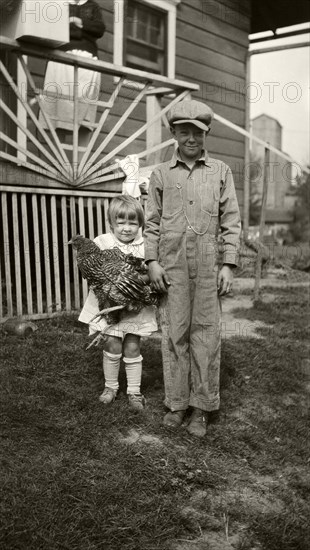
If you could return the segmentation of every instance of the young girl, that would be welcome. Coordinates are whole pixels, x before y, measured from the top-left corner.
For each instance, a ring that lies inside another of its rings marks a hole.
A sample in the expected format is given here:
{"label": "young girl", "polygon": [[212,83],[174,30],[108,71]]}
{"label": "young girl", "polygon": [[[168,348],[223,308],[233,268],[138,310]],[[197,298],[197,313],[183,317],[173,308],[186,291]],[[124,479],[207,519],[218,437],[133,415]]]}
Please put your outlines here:
{"label": "young girl", "polygon": [[[157,326],[154,306],[147,306],[138,313],[123,313],[119,322],[109,328],[105,318],[91,322],[90,321],[98,311],[98,301],[91,289],[79,318],[80,322],[89,323],[90,334],[100,331],[104,331],[105,337],[103,356],[103,369],[105,380],[105,388],[99,399],[103,404],[107,405],[114,402],[119,388],[118,378],[122,354],[125,366],[127,381],[127,392],[129,405],[135,410],[143,410],[145,403],[145,399],[140,390],[142,371],[142,357],[140,353],[140,336],[148,336],[157,330]],[[128,195],[122,195],[111,200],[108,211],[108,218],[110,226],[110,233],[100,235],[93,241],[102,249],[117,247],[125,254],[132,254],[137,257],[144,258],[144,245],[140,230],[144,225],[144,214],[141,204],[134,198]]]}

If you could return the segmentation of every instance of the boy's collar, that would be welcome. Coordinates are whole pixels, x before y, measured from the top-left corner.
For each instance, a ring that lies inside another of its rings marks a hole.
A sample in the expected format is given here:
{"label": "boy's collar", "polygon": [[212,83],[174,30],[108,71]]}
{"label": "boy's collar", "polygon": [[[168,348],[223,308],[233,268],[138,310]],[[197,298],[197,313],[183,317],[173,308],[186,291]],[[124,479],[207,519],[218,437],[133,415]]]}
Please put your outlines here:
{"label": "boy's collar", "polygon": [[[169,165],[170,168],[174,168],[179,162],[182,163],[187,163],[180,157],[179,150],[178,148],[174,153],[170,162]],[[210,164],[208,161],[209,159],[207,151],[203,149],[200,158],[195,160],[202,163],[203,161],[205,165],[210,166]]]}

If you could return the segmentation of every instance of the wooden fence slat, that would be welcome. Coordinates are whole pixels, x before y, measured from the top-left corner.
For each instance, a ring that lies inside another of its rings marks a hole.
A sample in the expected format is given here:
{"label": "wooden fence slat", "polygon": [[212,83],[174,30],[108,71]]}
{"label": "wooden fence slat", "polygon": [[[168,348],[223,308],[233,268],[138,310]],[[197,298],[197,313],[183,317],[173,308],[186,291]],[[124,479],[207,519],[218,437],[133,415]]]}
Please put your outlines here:
{"label": "wooden fence slat", "polygon": [[[80,196],[78,200],[79,210],[79,232],[80,234],[85,236],[85,228],[84,207],[84,199]],[[88,292],[88,288],[86,279],[82,278],[82,287],[83,303],[84,303],[87,297]]]}
{"label": "wooden fence slat", "polygon": [[46,293],[46,297],[47,311],[52,313],[52,294],[51,283],[50,260],[50,250],[48,236],[47,210],[46,202],[46,198],[43,194],[41,197],[41,208],[42,222],[43,234],[44,256],[45,273]]}
{"label": "wooden fence slat", "polygon": [[51,198],[51,210],[52,232],[53,259],[54,271],[54,275],[56,311],[61,311],[61,299],[60,282],[59,259],[58,235],[57,222],[57,218],[56,199],[54,195]]}
{"label": "wooden fence slat", "polygon": [[29,233],[26,196],[26,195],[22,193],[21,198],[22,221],[23,235],[23,248],[25,271],[26,288],[27,304],[27,312],[30,316],[33,312],[32,293],[32,282],[31,277],[30,258]]}
{"label": "wooden fence slat", "polygon": [[2,216],[3,230],[4,252],[4,262],[5,276],[6,292],[7,312],[9,317],[14,315],[13,314],[12,289],[11,269],[10,262],[10,245],[8,223],[7,196],[7,193],[2,193]]}
{"label": "wooden fence slat", "polygon": [[108,219],[108,215],[109,201],[108,199],[104,199],[104,211],[105,229],[105,233],[109,233],[108,232],[110,229],[110,227]]}
{"label": "wooden fence slat", "polygon": [[87,201],[88,216],[89,230],[89,238],[93,240],[95,237],[94,221],[93,210],[93,200],[92,198],[88,198]]}
{"label": "wooden fence slat", "polygon": [[38,199],[37,195],[33,194],[32,197],[32,208],[33,218],[34,240],[35,262],[36,284],[37,306],[37,314],[43,314],[42,286],[42,274],[41,270],[40,247],[39,219],[38,212]]}
{"label": "wooden fence slat", "polygon": [[[74,292],[74,299],[75,309],[80,310],[80,293],[79,280],[79,276],[76,257],[76,251],[72,246],[73,266]],[[71,235],[74,236],[77,234],[76,216],[75,205],[75,201],[74,197],[70,197],[70,211],[71,231]]]}
{"label": "wooden fence slat", "polygon": [[66,310],[69,311],[71,310],[71,298],[70,275],[69,261],[68,246],[68,235],[67,212],[67,201],[66,197],[61,197],[62,226],[63,246],[63,260],[64,270],[65,292],[65,296]]}
{"label": "wooden fence slat", "polygon": [[22,299],[21,276],[20,253],[19,228],[18,211],[17,194],[13,192],[12,199],[13,228],[14,242],[14,250],[15,272],[16,296],[16,310],[18,316],[22,315]]}
{"label": "wooden fence slat", "polygon": [[82,197],[79,197],[78,199],[79,217],[79,234],[85,236],[85,227],[84,208],[84,201]]}
{"label": "wooden fence slat", "polygon": [[97,223],[97,235],[99,235],[103,233],[102,216],[101,200],[102,199],[98,198],[96,200],[96,205]]}

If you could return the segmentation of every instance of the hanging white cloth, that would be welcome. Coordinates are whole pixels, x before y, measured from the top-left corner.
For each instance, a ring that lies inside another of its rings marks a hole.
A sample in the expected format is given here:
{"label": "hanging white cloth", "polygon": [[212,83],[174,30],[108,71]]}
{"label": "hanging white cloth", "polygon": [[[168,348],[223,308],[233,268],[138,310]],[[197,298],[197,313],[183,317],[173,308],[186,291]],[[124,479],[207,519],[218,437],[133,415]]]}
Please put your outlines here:
{"label": "hanging white cloth", "polygon": [[140,185],[144,187],[148,183],[148,179],[140,175],[139,159],[138,156],[133,154],[128,156],[121,160],[116,160],[126,176],[125,180],[123,181],[122,194],[127,194],[132,196],[138,199],[141,195]]}

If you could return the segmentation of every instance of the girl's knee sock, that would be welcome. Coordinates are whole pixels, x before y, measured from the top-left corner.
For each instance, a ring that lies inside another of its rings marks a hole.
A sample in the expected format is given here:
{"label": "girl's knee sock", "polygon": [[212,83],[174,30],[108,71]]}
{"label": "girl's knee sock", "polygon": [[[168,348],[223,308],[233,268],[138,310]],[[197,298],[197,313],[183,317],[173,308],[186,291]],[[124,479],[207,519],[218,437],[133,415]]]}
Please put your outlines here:
{"label": "girl's knee sock", "polygon": [[103,369],[105,380],[105,386],[117,391],[119,387],[119,374],[121,354],[112,354],[103,350]]}
{"label": "girl's knee sock", "polygon": [[125,364],[126,375],[127,379],[127,394],[140,394],[140,390],[142,371],[142,362],[143,358],[140,354],[140,356],[134,358],[122,357]]}

